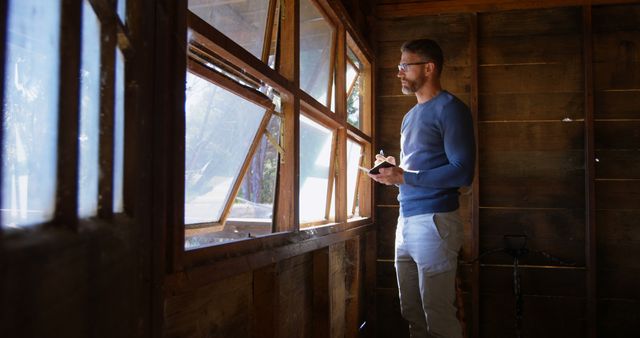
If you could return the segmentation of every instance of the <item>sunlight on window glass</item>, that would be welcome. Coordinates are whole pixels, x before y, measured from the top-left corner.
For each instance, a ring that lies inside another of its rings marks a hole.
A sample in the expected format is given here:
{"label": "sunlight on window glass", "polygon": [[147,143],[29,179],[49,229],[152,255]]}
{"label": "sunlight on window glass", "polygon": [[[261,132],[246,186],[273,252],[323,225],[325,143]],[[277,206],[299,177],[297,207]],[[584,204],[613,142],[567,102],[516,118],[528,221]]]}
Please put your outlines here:
{"label": "sunlight on window glass", "polygon": [[329,167],[331,158],[333,134],[332,131],[304,116],[300,116],[300,190],[299,194],[300,214],[300,223],[323,220],[325,219],[326,206],[328,189]]}
{"label": "sunlight on window glass", "polygon": [[266,110],[234,94],[191,73],[187,73],[185,110],[186,114],[185,158],[185,224],[212,222],[218,221],[225,203],[229,197],[231,187],[237,178]]}
{"label": "sunlight on window glass", "polygon": [[357,185],[360,171],[358,167],[360,165],[362,152],[362,146],[358,143],[347,139],[347,213],[349,217],[358,215],[357,208],[354,214],[354,204],[356,200],[357,191]]}
{"label": "sunlight on window glass", "polygon": [[[248,219],[266,221],[271,222],[272,218],[275,193],[275,187],[278,164],[278,153],[275,147],[269,142],[269,138],[265,134],[261,139],[253,156],[252,161],[244,177],[238,193],[230,212],[229,219]],[[279,139],[280,127],[280,118],[273,116],[268,124],[267,129],[275,143]]]}
{"label": "sunlight on window glass", "polygon": [[2,160],[2,227],[14,227],[27,226],[51,220],[55,208],[57,151],[59,43],[60,1],[20,0],[10,0],[8,4],[7,18],[6,57],[4,87]]}
{"label": "sunlight on window glass", "polygon": [[82,32],[82,57],[80,74],[81,88],[80,122],[79,139],[79,173],[78,196],[78,217],[84,217],[95,216],[97,212],[98,196],[99,146],[99,111],[100,81],[100,23],[88,0],[83,0]]}
{"label": "sunlight on window glass", "polygon": [[119,16],[121,21],[124,23],[126,22],[126,0],[117,0],[117,10],[118,16]]}
{"label": "sunlight on window glass", "polygon": [[121,50],[117,47],[116,58],[115,81],[115,106],[114,137],[114,167],[113,190],[113,212],[123,212],[123,183],[124,161],[124,130],[125,108],[125,61]]}
{"label": "sunlight on window glass", "polygon": [[269,0],[261,0],[227,1],[213,0],[189,0],[189,10],[247,50],[261,60],[265,34],[265,30],[268,16]]}
{"label": "sunlight on window glass", "polygon": [[327,105],[328,101],[329,82],[333,80],[333,76],[330,72],[330,64],[332,61],[332,47],[334,44],[334,28],[328,23],[319,10],[310,0],[300,0],[300,87],[318,101],[323,104]]}
{"label": "sunlight on window glass", "polygon": [[348,60],[346,69],[347,85],[346,89],[347,91],[347,122],[357,128],[361,128],[361,116],[362,99],[360,95],[360,87],[362,84],[362,78],[361,73],[362,65],[351,49],[349,47],[348,52]]}

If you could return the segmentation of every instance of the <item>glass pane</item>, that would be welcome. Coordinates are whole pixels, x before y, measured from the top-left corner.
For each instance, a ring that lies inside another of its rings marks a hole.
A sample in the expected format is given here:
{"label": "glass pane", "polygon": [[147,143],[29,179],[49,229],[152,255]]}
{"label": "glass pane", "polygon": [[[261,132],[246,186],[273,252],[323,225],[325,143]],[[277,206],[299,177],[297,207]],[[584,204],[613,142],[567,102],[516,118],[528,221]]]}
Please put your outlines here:
{"label": "glass pane", "polygon": [[113,212],[123,212],[123,182],[124,160],[124,138],[125,92],[125,61],[121,50],[117,48],[116,56],[115,93],[115,113],[114,136],[114,160],[113,205]]}
{"label": "glass pane", "polygon": [[346,72],[347,82],[346,90],[348,95],[347,100],[347,122],[357,128],[361,127],[360,122],[361,118],[360,118],[362,103],[362,99],[360,95],[360,87],[362,84],[362,79],[361,74],[362,64],[349,47],[347,50],[348,59]]}
{"label": "glass pane", "polygon": [[332,131],[326,128],[304,116],[300,116],[300,191],[299,195],[300,211],[300,223],[323,220],[325,219],[327,193],[328,189],[329,167],[331,156],[333,135]]}
{"label": "glass pane", "polygon": [[[261,140],[253,156],[252,161],[247,172],[244,177],[238,194],[231,209],[229,219],[251,219],[271,222],[272,218],[278,163],[278,152],[270,142],[265,134]],[[266,130],[272,135],[274,140],[279,140],[280,120],[277,116],[273,116]]]}
{"label": "glass pane", "polygon": [[2,185],[2,227],[26,226],[50,220],[53,215],[55,206],[57,153],[59,45],[60,1],[20,0],[10,0],[8,4],[8,12],[4,87],[2,161],[3,170]]}
{"label": "glass pane", "polygon": [[185,159],[185,224],[212,222],[218,221],[233,184],[237,178],[248,151],[265,113],[265,109],[195,75],[187,72],[185,110],[186,114]]}
{"label": "glass pane", "polygon": [[267,62],[268,66],[273,69],[277,69],[276,61],[278,50],[278,38],[280,19],[276,19],[280,17],[280,1],[276,1],[276,7],[274,17],[275,18],[272,27],[271,39],[269,49],[269,54]]}
{"label": "glass pane", "polygon": [[100,54],[100,23],[88,0],[84,0],[83,5],[82,34],[82,57],[80,74],[81,92],[79,147],[79,160],[78,213],[79,217],[88,217],[96,215],[98,201],[99,141]]}
{"label": "glass pane", "polygon": [[[347,213],[349,217],[354,216],[354,203],[356,199],[357,192],[356,189],[360,171],[358,167],[360,165],[360,161],[362,152],[362,146],[358,143],[347,139]],[[355,214],[357,216],[357,209]]]}
{"label": "glass pane", "polygon": [[189,10],[247,50],[261,60],[265,36],[265,31],[268,15],[269,0],[247,0],[239,1],[217,0],[189,0]]}
{"label": "glass pane", "polygon": [[334,43],[334,28],[328,23],[315,5],[309,0],[300,0],[300,85],[302,89],[313,97],[318,101],[326,105],[328,100],[329,81],[333,81],[333,77],[330,71],[330,64],[332,57],[332,47]]}
{"label": "glass pane", "polygon": [[126,22],[126,0],[117,0],[117,10],[118,16],[119,16],[121,21],[124,23]]}

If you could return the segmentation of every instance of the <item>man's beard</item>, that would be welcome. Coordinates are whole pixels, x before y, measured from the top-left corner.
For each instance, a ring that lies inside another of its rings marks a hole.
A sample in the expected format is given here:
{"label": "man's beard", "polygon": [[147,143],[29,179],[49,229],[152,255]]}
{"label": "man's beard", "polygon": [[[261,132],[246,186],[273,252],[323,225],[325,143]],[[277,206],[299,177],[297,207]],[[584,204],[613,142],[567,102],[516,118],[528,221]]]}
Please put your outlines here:
{"label": "man's beard", "polygon": [[405,95],[411,95],[413,94],[423,85],[424,81],[416,80],[417,81],[405,80],[406,84],[402,84],[402,93]]}

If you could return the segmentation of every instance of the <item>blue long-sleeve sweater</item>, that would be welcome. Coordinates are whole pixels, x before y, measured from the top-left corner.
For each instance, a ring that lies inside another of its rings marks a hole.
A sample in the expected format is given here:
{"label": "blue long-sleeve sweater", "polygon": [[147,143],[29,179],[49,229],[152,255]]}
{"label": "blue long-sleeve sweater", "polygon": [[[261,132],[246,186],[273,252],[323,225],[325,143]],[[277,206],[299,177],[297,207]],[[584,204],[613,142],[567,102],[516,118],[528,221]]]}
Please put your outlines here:
{"label": "blue long-sleeve sweater", "polygon": [[400,185],[399,201],[402,215],[406,217],[420,214],[453,211],[459,207],[458,196],[458,188],[471,184],[474,175],[475,157],[475,141],[472,117],[468,107],[456,97],[445,91],[441,91],[437,96],[422,104],[416,104],[404,117],[401,129],[401,143],[400,166],[405,170],[404,175],[405,184]]}

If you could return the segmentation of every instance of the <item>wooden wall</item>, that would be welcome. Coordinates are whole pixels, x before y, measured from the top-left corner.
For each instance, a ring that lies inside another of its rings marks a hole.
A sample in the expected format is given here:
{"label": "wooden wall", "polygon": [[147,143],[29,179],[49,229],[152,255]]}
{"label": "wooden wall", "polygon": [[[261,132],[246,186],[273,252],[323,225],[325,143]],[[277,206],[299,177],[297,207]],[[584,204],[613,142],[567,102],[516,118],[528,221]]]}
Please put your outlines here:
{"label": "wooden wall", "polygon": [[[168,283],[164,306],[165,316],[164,337],[255,337],[265,338],[274,337],[360,337],[370,336],[372,322],[367,320],[369,308],[369,294],[364,287],[372,272],[367,270],[367,261],[372,261],[375,257],[367,254],[375,244],[375,232],[369,231],[357,237],[262,266],[227,278],[216,279],[215,274],[218,269],[213,269],[210,275],[198,277],[198,273],[179,274],[180,282]],[[238,269],[230,264],[227,269]]]}
{"label": "wooden wall", "polygon": [[[640,284],[637,264],[640,202],[639,183],[640,43],[640,5],[619,5],[499,10],[484,8],[482,12],[466,11],[428,15],[406,15],[408,8],[394,7],[400,1],[379,1],[374,34],[378,59],[377,118],[378,144],[386,153],[397,155],[399,151],[399,127],[403,116],[415,103],[415,97],[401,95],[396,66],[400,57],[399,46],[406,40],[425,37],[433,38],[441,44],[445,55],[443,87],[469,104],[475,115],[479,151],[476,181],[471,193],[461,196],[462,213],[465,220],[465,238],[462,259],[469,260],[479,253],[502,247],[504,234],[525,234],[529,238],[528,247],[576,263],[570,267],[536,254],[529,254],[521,263],[524,304],[523,337],[583,337],[591,335],[589,311],[597,309],[597,335],[609,337],[637,335],[640,312],[637,288]],[[483,257],[480,266],[461,264],[466,327],[470,337],[506,337],[515,335],[514,300],[512,292],[512,259],[504,253]],[[406,329],[399,312],[393,264],[394,229],[398,212],[396,188],[377,186],[378,270],[377,279],[378,337],[386,337]],[[595,176],[585,157],[588,141],[595,139]],[[591,277],[597,282],[592,294],[588,282]],[[589,236],[597,236],[597,242],[589,246]],[[597,307],[588,305],[591,298],[597,299]],[[593,84],[593,96],[589,95],[589,79]],[[595,184],[595,191],[589,192],[589,181]],[[419,9],[421,4],[411,3],[411,9]],[[591,197],[597,207],[589,209]]]}

